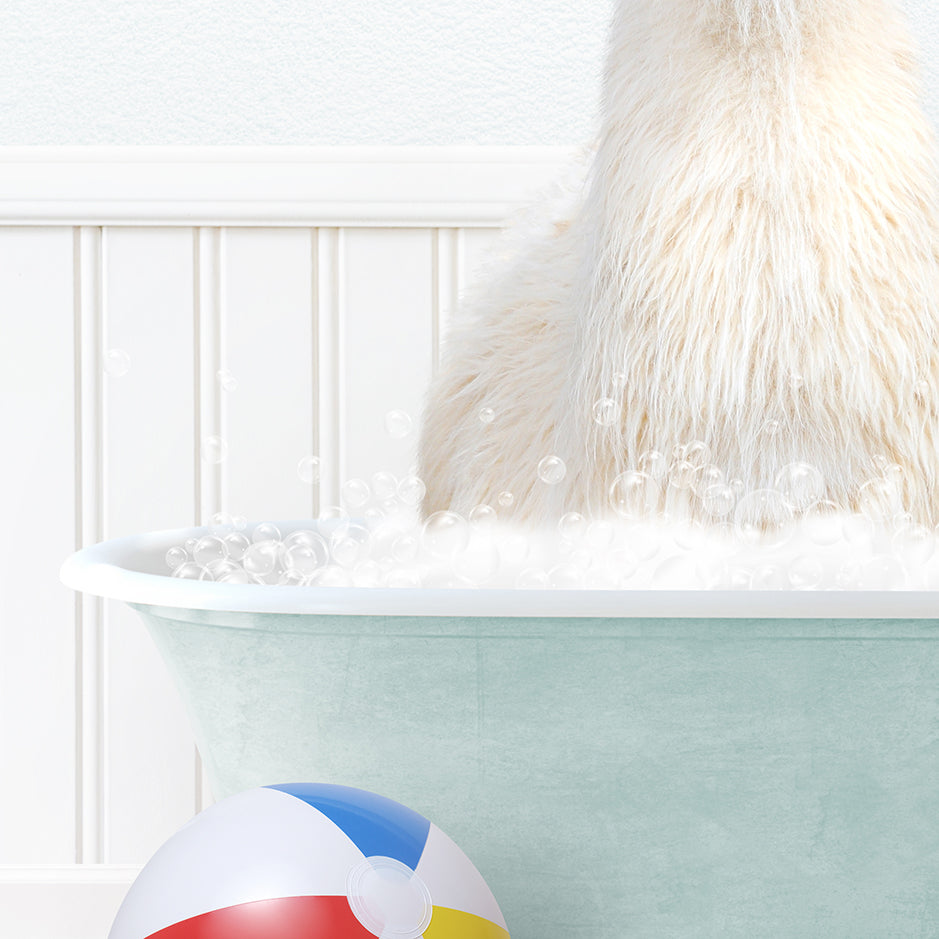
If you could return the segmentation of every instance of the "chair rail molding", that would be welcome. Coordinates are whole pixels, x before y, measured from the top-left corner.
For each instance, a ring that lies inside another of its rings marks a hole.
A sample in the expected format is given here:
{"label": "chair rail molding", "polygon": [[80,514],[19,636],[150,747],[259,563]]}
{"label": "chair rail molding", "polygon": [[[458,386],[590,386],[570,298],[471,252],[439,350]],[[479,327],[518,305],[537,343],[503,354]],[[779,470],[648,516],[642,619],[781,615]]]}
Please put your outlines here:
{"label": "chair rail molding", "polygon": [[578,150],[570,147],[182,147],[124,146],[118,147],[0,147],[0,225],[244,225],[377,227],[496,226],[575,159]]}

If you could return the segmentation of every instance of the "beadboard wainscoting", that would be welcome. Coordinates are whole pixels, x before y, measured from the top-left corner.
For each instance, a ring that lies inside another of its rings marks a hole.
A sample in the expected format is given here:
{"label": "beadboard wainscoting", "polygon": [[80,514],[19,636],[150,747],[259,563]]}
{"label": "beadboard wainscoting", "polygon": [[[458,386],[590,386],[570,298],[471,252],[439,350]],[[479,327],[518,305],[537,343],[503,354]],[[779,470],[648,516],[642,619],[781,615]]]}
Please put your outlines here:
{"label": "beadboard wainscoting", "polygon": [[[412,464],[423,392],[438,360],[439,343],[462,289],[508,216],[554,177],[574,155],[569,149],[19,148],[0,150],[0,496],[6,527],[0,557],[0,936],[16,939],[101,939],[135,871],[169,835],[211,801],[185,716],[155,650],[134,613],[122,605],[75,595],[58,582],[58,566],[74,549],[106,538],[203,522],[222,509],[256,520],[305,516],[338,502],[341,481],[386,469],[402,474]],[[412,415],[415,430],[402,439],[385,432],[384,415],[395,408]],[[318,485],[301,482],[297,463],[311,453],[323,461]],[[210,463],[201,456],[206,437],[222,440],[226,458]]]}

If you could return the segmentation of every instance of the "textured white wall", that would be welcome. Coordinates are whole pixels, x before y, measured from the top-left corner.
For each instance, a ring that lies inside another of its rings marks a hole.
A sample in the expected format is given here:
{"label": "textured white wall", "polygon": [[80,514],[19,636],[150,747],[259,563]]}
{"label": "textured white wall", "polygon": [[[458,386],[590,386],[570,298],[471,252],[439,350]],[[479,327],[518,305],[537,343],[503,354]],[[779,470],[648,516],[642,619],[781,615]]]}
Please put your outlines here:
{"label": "textured white wall", "polygon": [[[252,0],[1,0],[0,15],[0,144],[293,144],[297,145],[364,144],[576,144],[587,138],[594,126],[607,23],[613,0]],[[928,110],[939,127],[939,6],[935,0],[904,0],[924,53]]]}

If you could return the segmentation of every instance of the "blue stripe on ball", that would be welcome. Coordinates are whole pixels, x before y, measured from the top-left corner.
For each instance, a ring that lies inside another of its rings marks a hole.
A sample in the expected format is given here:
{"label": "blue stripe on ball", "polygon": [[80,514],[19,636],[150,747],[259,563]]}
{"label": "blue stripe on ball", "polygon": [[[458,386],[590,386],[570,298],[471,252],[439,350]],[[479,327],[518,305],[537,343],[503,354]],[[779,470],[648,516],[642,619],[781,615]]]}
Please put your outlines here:
{"label": "blue stripe on ball", "polygon": [[390,799],[356,788],[336,785],[309,783],[296,783],[266,786],[302,800],[325,815],[344,832],[366,857],[381,856],[394,858],[412,869],[416,868],[426,842],[431,822],[418,813]]}

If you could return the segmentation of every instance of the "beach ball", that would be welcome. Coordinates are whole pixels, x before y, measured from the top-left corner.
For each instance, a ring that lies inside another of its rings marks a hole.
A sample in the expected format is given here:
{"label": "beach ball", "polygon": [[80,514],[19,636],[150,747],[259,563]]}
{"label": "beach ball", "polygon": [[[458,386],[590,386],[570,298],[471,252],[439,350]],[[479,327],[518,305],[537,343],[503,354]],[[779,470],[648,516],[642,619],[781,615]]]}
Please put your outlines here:
{"label": "beach ball", "polygon": [[509,939],[504,919],[484,879],[459,847],[428,819],[394,801],[363,790],[335,785],[302,783],[257,788],[232,796],[204,810],[165,843],[138,875],[117,914],[108,939],[374,939]]}

